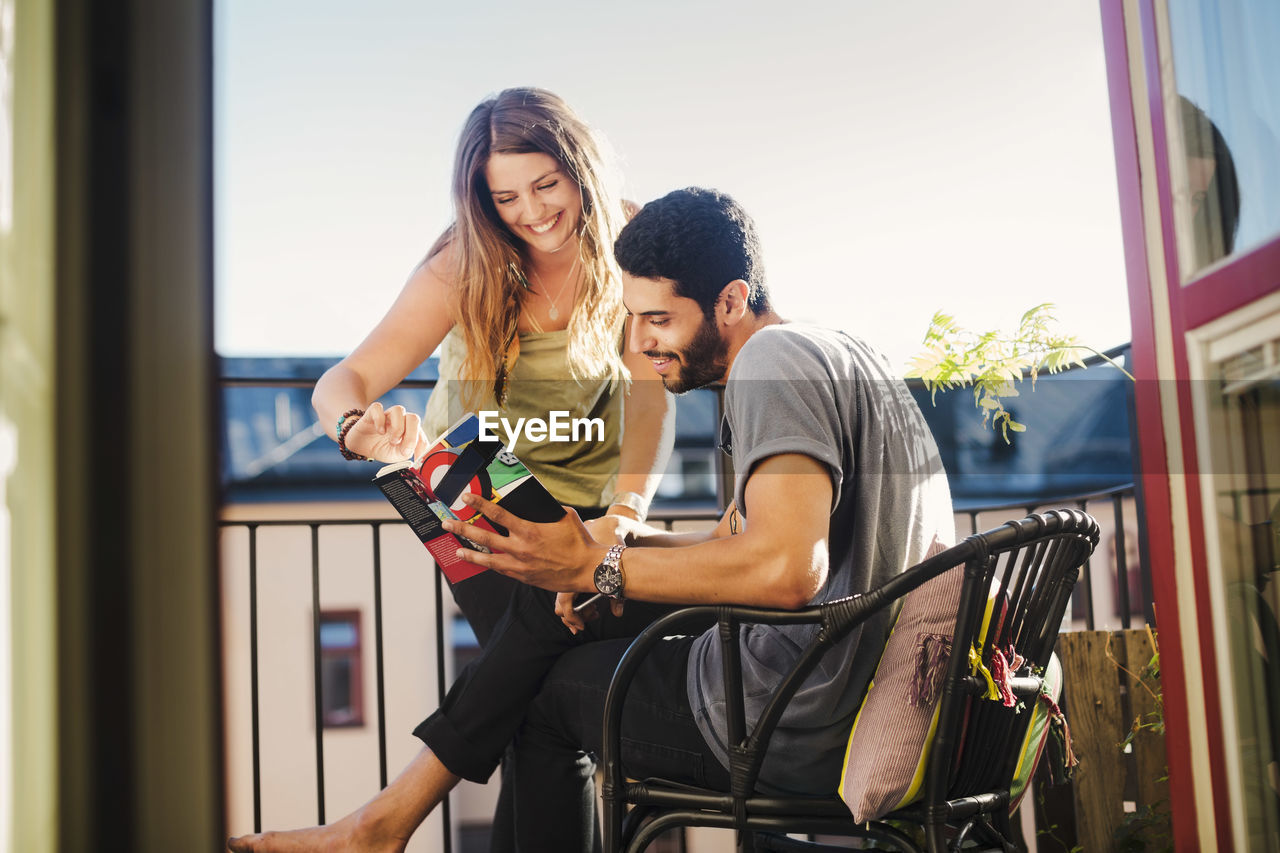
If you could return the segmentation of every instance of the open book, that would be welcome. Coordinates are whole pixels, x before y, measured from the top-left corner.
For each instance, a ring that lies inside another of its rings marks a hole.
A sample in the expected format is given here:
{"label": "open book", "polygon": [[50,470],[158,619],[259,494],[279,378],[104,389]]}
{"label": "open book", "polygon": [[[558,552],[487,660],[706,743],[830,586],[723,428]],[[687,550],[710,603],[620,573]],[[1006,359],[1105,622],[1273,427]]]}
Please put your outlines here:
{"label": "open book", "polygon": [[503,449],[500,441],[481,439],[479,418],[469,413],[438,438],[416,464],[409,460],[388,465],[380,469],[373,480],[425,546],[452,584],[486,570],[457,556],[459,546],[476,550],[489,550],[468,539],[454,536],[443,528],[442,520],[452,518],[502,533],[506,531],[461,502],[461,494],[469,492],[501,505],[504,509],[524,519],[537,522],[552,522],[564,517],[564,509],[513,453]]}

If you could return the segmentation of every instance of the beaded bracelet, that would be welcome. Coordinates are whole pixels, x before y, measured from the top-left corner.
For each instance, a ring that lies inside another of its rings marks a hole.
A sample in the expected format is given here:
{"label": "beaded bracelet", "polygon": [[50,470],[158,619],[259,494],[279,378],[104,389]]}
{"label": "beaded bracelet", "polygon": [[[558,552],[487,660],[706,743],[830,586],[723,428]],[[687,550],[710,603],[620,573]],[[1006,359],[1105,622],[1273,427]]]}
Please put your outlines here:
{"label": "beaded bracelet", "polygon": [[338,447],[345,460],[352,461],[370,461],[368,457],[350,451],[346,446],[346,438],[348,433],[364,414],[364,410],[359,408],[352,408],[343,413],[338,420],[336,428]]}
{"label": "beaded bracelet", "polygon": [[364,415],[364,410],[357,407],[354,407],[342,413],[337,420],[336,432],[341,432],[344,421],[348,418],[355,416],[357,419]]}

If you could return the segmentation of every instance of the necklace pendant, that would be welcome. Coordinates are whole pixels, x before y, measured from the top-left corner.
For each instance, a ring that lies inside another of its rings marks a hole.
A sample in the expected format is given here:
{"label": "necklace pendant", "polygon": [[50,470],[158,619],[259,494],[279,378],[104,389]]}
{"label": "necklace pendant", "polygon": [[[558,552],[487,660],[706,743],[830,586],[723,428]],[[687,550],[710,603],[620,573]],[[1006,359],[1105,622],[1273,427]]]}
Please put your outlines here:
{"label": "necklace pendant", "polygon": [[558,320],[559,316],[559,312],[554,304],[551,304],[549,310],[549,316],[551,320]]}

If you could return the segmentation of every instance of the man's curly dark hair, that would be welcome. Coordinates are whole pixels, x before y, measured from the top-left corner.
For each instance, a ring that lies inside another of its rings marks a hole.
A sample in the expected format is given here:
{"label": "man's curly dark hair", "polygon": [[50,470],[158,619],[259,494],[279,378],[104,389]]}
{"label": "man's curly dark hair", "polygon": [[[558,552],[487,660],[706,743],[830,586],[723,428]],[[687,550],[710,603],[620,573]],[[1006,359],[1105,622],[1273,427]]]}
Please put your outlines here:
{"label": "man's curly dark hair", "polygon": [[644,206],[624,228],[615,243],[615,256],[621,268],[630,275],[643,278],[664,278],[673,281],[675,295],[695,299],[707,317],[711,316],[720,293],[729,282],[740,279],[749,286],[747,305],[757,317],[770,309],[759,240],[753,220],[733,198],[716,190],[691,187],[672,192]]}

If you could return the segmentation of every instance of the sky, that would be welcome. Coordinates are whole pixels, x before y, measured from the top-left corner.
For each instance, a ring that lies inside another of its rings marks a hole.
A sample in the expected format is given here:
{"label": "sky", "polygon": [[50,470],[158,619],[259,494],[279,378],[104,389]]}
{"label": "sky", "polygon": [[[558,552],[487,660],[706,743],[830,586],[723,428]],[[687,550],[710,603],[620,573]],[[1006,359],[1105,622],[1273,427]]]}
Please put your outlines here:
{"label": "sky", "polygon": [[606,137],[617,155],[624,196],[641,203],[688,184],[715,187],[737,197],[759,224],[774,303],[784,317],[838,327],[868,339],[901,368],[916,351],[935,310],[944,310],[970,329],[1011,329],[1026,308],[1053,301],[1062,329],[1099,350],[1130,340],[1130,331],[1099,13],[1096,2],[845,2],[718,0],[524,3],[295,0],[218,0],[215,4],[215,342],[221,355],[341,355],[352,350],[389,307],[410,271],[451,219],[449,180],[458,132],[475,103],[506,86],[537,85],[557,92]]}

